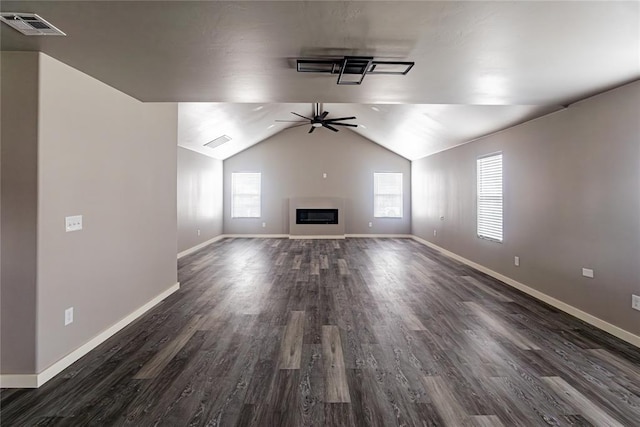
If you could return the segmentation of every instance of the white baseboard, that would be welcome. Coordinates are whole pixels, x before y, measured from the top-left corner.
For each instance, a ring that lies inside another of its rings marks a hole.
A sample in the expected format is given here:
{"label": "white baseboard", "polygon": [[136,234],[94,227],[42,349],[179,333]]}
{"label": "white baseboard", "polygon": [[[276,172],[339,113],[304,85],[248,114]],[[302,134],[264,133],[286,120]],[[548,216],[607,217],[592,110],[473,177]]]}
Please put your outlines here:
{"label": "white baseboard", "polygon": [[401,239],[410,238],[414,237],[410,234],[345,234],[346,239],[347,238],[399,238]]}
{"label": "white baseboard", "polygon": [[226,236],[224,235],[219,235],[202,243],[185,250],[179,253],[178,252],[177,259],[178,259],[197,251],[217,241],[221,240]]}
{"label": "white baseboard", "polygon": [[501,281],[517,289],[562,311],[588,323],[637,347],[640,347],[640,337],[632,333],[592,315],[524,284],[465,258],[438,246],[433,243],[416,236],[412,236],[414,240],[436,250],[449,257],[461,262]]}
{"label": "white baseboard", "polygon": [[283,238],[285,239],[289,237],[289,235],[287,234],[226,234],[221,236],[224,238],[275,238],[275,239],[279,238]]}
{"label": "white baseboard", "polygon": [[288,238],[291,239],[341,239],[345,239],[345,235],[289,235]]}
{"label": "white baseboard", "polygon": [[180,288],[180,284],[176,283],[125,317],[84,344],[38,374],[15,374],[0,375],[0,388],[38,388],[68,367],[76,361],[145,313]]}

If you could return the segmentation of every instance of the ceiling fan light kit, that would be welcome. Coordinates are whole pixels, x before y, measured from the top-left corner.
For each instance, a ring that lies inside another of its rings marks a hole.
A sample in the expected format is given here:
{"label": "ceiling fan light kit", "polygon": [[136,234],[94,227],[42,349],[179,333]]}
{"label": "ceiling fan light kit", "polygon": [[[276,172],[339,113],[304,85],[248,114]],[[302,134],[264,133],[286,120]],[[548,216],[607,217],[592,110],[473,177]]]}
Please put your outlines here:
{"label": "ceiling fan light kit", "polygon": [[370,74],[397,75],[406,75],[412,68],[416,62],[398,61],[384,61],[376,60],[372,57],[358,56],[346,56],[342,58],[332,58],[310,59],[301,58],[296,60],[296,66],[297,72],[338,74],[337,85],[360,85],[366,75]]}

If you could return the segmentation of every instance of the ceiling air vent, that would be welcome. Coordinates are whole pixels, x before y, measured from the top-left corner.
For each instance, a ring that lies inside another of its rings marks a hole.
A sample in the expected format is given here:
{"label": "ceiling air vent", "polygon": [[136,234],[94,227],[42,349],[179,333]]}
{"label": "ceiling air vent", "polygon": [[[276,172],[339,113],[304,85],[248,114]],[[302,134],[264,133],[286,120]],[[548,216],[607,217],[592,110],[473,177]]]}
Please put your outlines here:
{"label": "ceiling air vent", "polygon": [[25,35],[57,35],[66,36],[66,34],[36,14],[30,13],[16,13],[4,12],[0,14],[0,20]]}
{"label": "ceiling air vent", "polygon": [[231,140],[232,138],[226,135],[223,135],[203,145],[211,149],[216,148],[225,143]]}

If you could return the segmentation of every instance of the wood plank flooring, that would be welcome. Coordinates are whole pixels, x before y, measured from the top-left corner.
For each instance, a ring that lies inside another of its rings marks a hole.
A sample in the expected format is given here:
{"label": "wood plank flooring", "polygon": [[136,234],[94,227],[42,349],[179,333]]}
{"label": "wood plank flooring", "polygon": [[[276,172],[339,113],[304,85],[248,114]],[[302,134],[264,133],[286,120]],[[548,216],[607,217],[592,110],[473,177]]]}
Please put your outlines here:
{"label": "wood plank flooring", "polygon": [[265,239],[225,239],[179,261],[180,290],[39,389],[0,391],[0,423],[4,426],[58,425],[181,426],[640,426],[640,350],[413,241],[400,239],[349,239],[342,241]]}

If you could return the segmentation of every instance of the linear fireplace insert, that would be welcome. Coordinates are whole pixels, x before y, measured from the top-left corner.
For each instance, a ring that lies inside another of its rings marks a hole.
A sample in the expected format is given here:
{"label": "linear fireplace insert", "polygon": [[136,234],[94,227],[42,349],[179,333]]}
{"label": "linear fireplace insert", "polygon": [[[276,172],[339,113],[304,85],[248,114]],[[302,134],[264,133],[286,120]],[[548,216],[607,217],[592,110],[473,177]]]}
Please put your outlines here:
{"label": "linear fireplace insert", "polygon": [[338,209],[320,209],[316,208],[312,209],[304,208],[297,208],[296,211],[296,224],[338,224]]}

